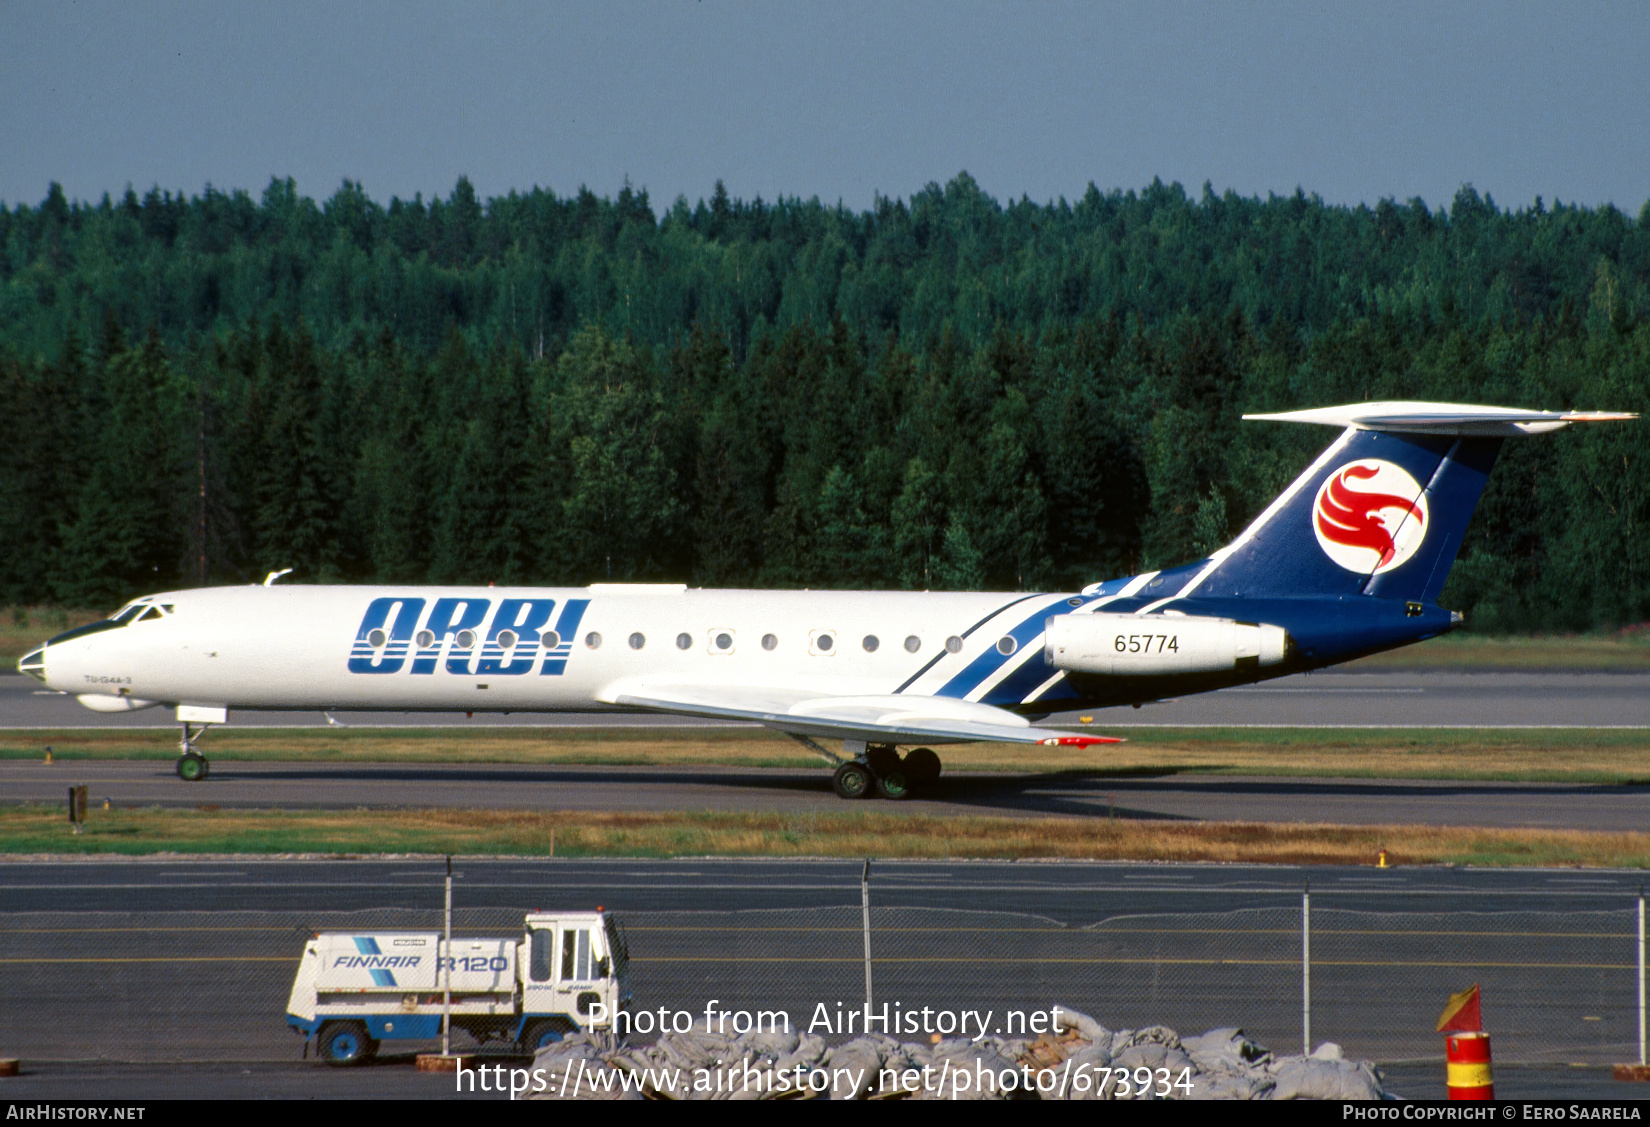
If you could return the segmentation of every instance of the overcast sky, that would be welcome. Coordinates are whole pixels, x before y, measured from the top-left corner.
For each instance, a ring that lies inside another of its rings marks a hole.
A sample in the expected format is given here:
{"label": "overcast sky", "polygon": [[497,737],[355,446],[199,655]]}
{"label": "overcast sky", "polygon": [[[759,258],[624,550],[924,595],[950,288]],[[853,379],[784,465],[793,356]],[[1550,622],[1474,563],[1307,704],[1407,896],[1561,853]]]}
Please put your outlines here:
{"label": "overcast sky", "polygon": [[1337,204],[1419,196],[1436,207],[1469,182],[1504,206],[1527,206],[1536,196],[1592,205],[1613,202],[1634,216],[1650,194],[1650,4],[1378,3],[728,3],[474,4],[400,3],[85,3],[0,0],[0,201],[38,203],[53,179],[79,200],[154,185],[196,194],[205,184],[260,192],[271,176],[293,176],[303,194],[324,198],[350,177],[375,197],[447,194],[462,173],[486,196],[540,185],[568,195],[583,185],[609,196],[628,178],[662,210],[679,194],[697,201],[721,178],[736,197],[814,196],[864,209],[877,193],[902,197],[967,170],[997,199],[1079,197],[1091,181],[1102,189],[1142,187],[1154,178],[1252,195],[1305,189]]}

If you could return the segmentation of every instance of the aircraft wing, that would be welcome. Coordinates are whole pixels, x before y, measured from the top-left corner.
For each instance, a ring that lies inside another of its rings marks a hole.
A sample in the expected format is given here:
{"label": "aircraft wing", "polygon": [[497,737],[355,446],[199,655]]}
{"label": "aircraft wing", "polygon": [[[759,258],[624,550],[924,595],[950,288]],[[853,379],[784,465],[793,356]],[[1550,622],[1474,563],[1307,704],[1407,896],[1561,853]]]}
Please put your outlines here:
{"label": "aircraft wing", "polygon": [[751,721],[788,733],[880,743],[952,743],[977,741],[1080,746],[1095,743],[1122,742],[1115,737],[1075,736],[1035,727],[1015,713],[981,703],[941,697],[897,695],[845,696],[820,695],[817,690],[630,681],[611,686],[597,695],[604,702],[647,710],[710,718]]}

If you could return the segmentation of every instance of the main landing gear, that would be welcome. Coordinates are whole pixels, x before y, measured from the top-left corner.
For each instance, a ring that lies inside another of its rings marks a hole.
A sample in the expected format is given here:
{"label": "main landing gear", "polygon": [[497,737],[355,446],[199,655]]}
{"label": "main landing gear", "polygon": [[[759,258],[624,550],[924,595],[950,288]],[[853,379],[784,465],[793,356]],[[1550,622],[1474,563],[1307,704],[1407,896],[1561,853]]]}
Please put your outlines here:
{"label": "main landing gear", "polygon": [[197,725],[185,720],[182,724],[182,734],[180,742],[180,754],[176,764],[176,772],[181,779],[190,782],[201,781],[208,777],[210,769],[209,760],[195,750],[195,743],[210,725],[205,723]]}
{"label": "main landing gear", "polygon": [[825,752],[810,740],[798,736],[804,743],[839,763],[833,775],[833,789],[840,798],[849,799],[868,797],[873,793],[890,800],[905,800],[915,791],[937,779],[941,770],[940,759],[930,748],[916,748],[902,757],[893,745],[870,745],[857,741],[844,741],[844,750],[854,755],[854,759],[843,761]]}

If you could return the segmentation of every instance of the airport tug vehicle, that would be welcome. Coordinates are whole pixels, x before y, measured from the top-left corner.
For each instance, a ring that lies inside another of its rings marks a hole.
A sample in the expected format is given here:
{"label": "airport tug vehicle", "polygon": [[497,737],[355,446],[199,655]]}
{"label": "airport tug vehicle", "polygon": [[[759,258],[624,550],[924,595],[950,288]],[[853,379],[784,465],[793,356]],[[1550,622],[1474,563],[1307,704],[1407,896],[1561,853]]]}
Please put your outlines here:
{"label": "airport tug vehicle", "polygon": [[612,1030],[615,1015],[631,1003],[627,942],[614,917],[598,912],[530,912],[520,938],[452,938],[449,952],[439,931],[325,932],[307,941],[287,1004],[287,1024],[307,1039],[314,1037],[319,1057],[333,1065],[357,1064],[373,1057],[383,1041],[441,1038],[445,999],[450,995],[450,1028],[467,1032],[479,1045],[498,1040],[523,1053],[531,1053],[576,1032]]}

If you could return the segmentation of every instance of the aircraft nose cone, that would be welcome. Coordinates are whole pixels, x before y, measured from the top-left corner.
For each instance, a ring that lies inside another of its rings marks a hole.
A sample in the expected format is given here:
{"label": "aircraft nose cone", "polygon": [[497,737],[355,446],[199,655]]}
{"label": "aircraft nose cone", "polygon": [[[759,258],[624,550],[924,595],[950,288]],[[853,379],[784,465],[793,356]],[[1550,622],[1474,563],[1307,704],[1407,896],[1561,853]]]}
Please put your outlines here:
{"label": "aircraft nose cone", "polygon": [[19,659],[18,668],[20,672],[43,682],[45,681],[45,656],[46,646],[42,645]]}

